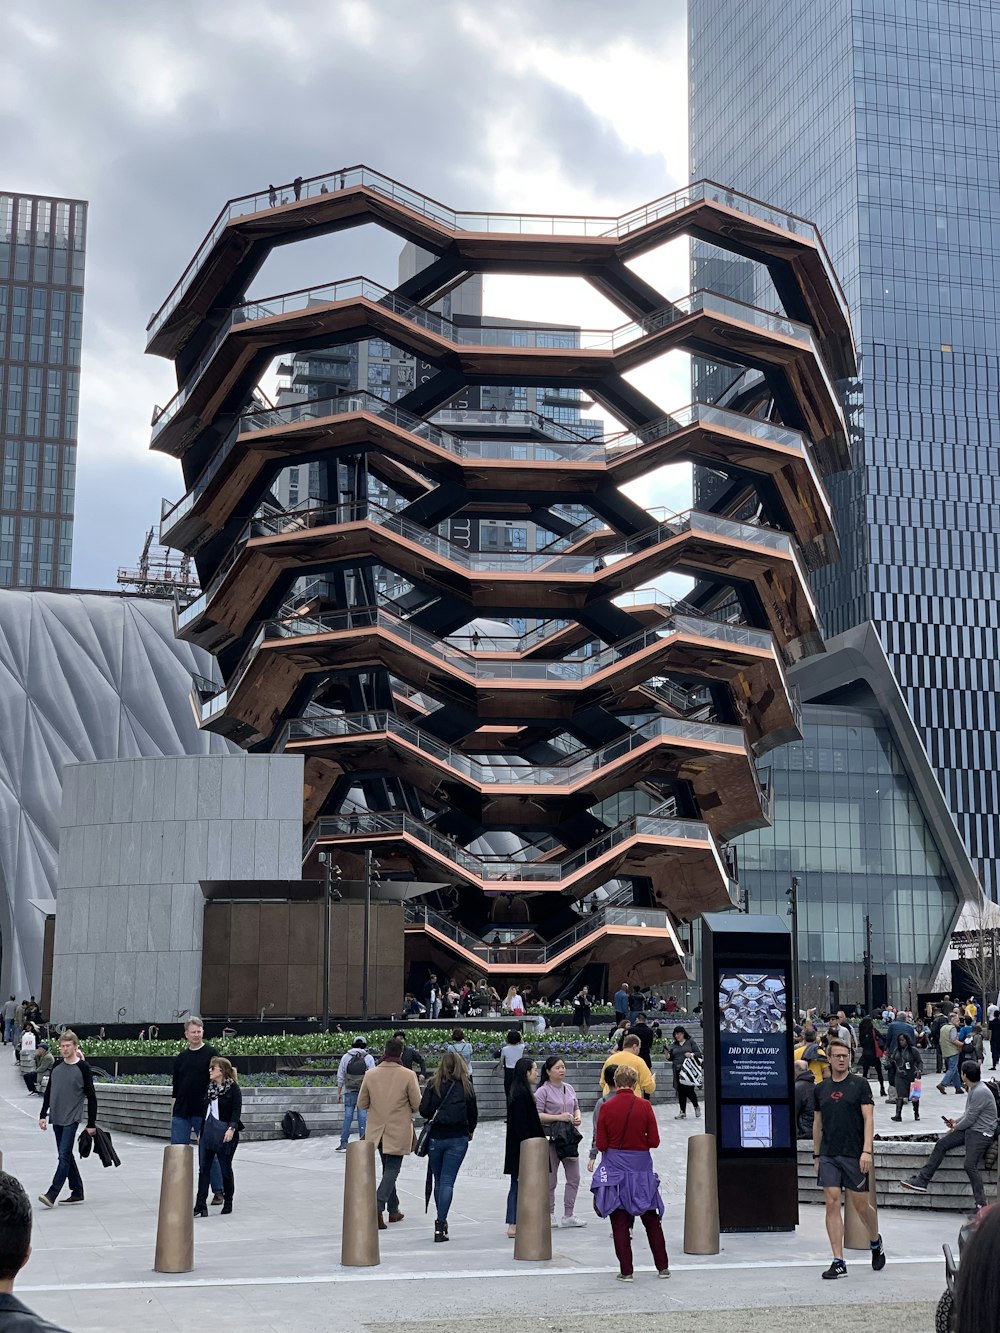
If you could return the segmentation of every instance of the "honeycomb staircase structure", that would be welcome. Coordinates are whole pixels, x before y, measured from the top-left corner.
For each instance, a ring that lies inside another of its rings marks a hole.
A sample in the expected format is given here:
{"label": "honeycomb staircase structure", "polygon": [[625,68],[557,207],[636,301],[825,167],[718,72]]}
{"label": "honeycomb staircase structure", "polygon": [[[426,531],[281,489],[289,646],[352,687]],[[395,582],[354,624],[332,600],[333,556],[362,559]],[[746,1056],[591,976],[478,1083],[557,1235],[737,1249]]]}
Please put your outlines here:
{"label": "honeycomb staircase structure", "polygon": [[[661,982],[684,975],[683,923],[736,903],[725,842],[771,817],[760,756],[800,735],[784,667],[823,648],[808,572],[838,557],[824,476],[849,466],[848,434],[836,383],[856,371],[847,307],[818,233],[808,222],[706,181],[615,218],[460,213],[362,165],[303,181],[292,201],[265,192],[229,201],[148,329],[148,350],[175,362],[178,391],[154,416],[152,446],[181,460],[186,494],[162,508],[160,540],[194,557],[203,591],[176,611],[177,635],[214,653],[222,684],[196,678],[191,699],[199,724],[256,751],[304,754],[304,865],[312,871],[320,848],[333,853],[351,882],[369,849],[380,861],[379,895],[403,901],[412,962],[514,981],[528,972],[542,991],[594,960],[635,982]],[[474,275],[498,273],[583,278],[622,311],[618,326],[546,339],[537,326],[444,317],[447,293]],[[394,289],[355,277],[255,300],[246,295],[273,248],[372,223],[420,247],[422,265]],[[266,404],[258,386],[275,357],[350,346],[383,339],[424,371],[394,402],[350,386],[337,396]],[[631,260],[684,235],[767,267],[780,310],[760,310],[704,290],[670,301],[635,272]],[[700,402],[667,413],[632,384],[629,372],[676,348],[730,366],[758,386],[751,410]],[[620,489],[675,461],[701,464],[728,478],[725,505],[679,514],[653,514]],[[601,436],[533,410],[485,411],[483,394],[495,385],[589,397],[617,422]],[[531,549],[493,551],[454,534],[486,517],[527,522]],[[281,509],[273,491],[284,468],[318,464],[323,495]],[[655,583],[677,572],[694,578],[697,597],[671,599]]]}

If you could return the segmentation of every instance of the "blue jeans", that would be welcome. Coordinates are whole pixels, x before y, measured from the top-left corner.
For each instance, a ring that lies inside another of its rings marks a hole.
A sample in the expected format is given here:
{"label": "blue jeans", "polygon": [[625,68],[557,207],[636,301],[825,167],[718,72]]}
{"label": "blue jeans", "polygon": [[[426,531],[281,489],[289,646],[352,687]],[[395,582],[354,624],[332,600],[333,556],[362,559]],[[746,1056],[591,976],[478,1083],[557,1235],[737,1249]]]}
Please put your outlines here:
{"label": "blue jeans", "polygon": [[52,1125],[56,1139],[58,1158],[57,1168],[47,1192],[49,1198],[56,1201],[64,1184],[68,1180],[72,1196],[83,1198],[84,1192],[83,1183],[73,1153],[78,1125]]}
{"label": "blue jeans", "polygon": [[[188,1117],[173,1115],[171,1119],[171,1144],[178,1145],[190,1144],[192,1132],[200,1138],[202,1127],[202,1116],[192,1116]],[[213,1161],[211,1168],[211,1187],[214,1193],[223,1194],[223,1181],[220,1163],[216,1157]],[[199,1142],[199,1169],[201,1169],[203,1154]]]}
{"label": "blue jeans", "polygon": [[234,1181],[232,1160],[238,1140],[238,1136],[226,1143],[223,1138],[229,1126],[214,1118],[209,1118],[200,1139],[200,1163],[196,1207],[201,1208],[206,1205],[211,1171],[220,1169],[223,1185],[222,1192],[226,1201],[231,1203],[234,1193]]}
{"label": "blue jeans", "polygon": [[4,1034],[4,1041],[8,1043],[13,1043],[14,1039],[14,1020],[12,1018],[5,1021]]}
{"label": "blue jeans", "polygon": [[469,1139],[464,1135],[460,1137],[431,1137],[429,1145],[428,1158],[434,1184],[434,1195],[437,1219],[442,1221],[447,1219],[453,1196],[455,1182],[469,1145]]}
{"label": "blue jeans", "polygon": [[367,1111],[358,1107],[358,1090],[351,1090],[345,1088],[343,1094],[344,1112],[340,1143],[340,1147],[345,1147],[349,1139],[353,1120],[356,1113],[357,1119],[359,1136],[363,1137],[366,1131]]}
{"label": "blue jeans", "polygon": [[960,1076],[958,1072],[958,1062],[959,1056],[956,1054],[947,1057],[946,1062],[946,1069],[944,1075],[941,1080],[940,1086],[946,1087],[952,1086],[958,1089],[962,1089],[962,1085]]}
{"label": "blue jeans", "polygon": [[516,1224],[517,1216],[518,1182],[518,1177],[515,1175],[511,1175],[506,1208],[506,1223],[508,1226]]}

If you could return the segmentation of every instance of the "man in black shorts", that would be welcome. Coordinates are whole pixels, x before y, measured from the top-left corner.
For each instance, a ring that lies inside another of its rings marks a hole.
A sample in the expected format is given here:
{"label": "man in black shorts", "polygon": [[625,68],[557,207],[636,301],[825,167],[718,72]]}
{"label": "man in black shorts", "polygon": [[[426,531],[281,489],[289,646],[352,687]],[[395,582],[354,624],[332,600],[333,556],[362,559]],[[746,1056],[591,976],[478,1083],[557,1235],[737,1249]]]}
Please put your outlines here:
{"label": "man in black shorts", "polygon": [[850,1072],[850,1046],[837,1036],[828,1040],[827,1052],[833,1076],[816,1086],[816,1109],[813,1127],[813,1143],[818,1182],[824,1189],[827,1230],[833,1253],[833,1263],[822,1275],[825,1279],[835,1279],[848,1275],[843,1256],[844,1227],[840,1209],[842,1189],[846,1190],[848,1200],[867,1227],[870,1240],[872,1269],[882,1271],[886,1259],[877,1224],[877,1217],[868,1200],[868,1174],[872,1167],[874,1108],[872,1093],[867,1080]]}

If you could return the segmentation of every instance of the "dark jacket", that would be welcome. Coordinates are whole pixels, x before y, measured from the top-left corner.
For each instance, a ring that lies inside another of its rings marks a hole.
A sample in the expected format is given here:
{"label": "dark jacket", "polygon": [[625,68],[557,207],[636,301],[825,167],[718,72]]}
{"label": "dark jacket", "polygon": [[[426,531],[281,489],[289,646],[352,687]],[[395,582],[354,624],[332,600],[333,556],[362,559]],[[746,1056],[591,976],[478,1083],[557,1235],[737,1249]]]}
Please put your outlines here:
{"label": "dark jacket", "polygon": [[0,1293],[0,1328],[6,1333],[68,1333],[63,1327],[54,1324],[33,1312],[12,1294]]}
{"label": "dark jacket", "polygon": [[[244,1126],[240,1119],[242,1108],[242,1093],[238,1084],[234,1082],[232,1086],[218,1098],[218,1108],[219,1120],[237,1132],[243,1130]],[[204,1119],[208,1117],[210,1099],[206,1091],[202,1114]]]}
{"label": "dark jacket", "polygon": [[685,1058],[690,1054],[700,1059],[701,1053],[698,1045],[688,1036],[684,1041],[679,1043],[672,1041],[668,1048],[667,1053],[672,1064],[675,1075],[679,1074]]}
{"label": "dark jacket", "polygon": [[82,1131],[78,1140],[78,1155],[82,1158],[89,1156],[92,1146],[102,1165],[106,1168],[112,1165],[119,1167],[121,1162],[114,1148],[110,1134],[98,1126],[96,1134],[92,1135],[86,1130]]}
{"label": "dark jacket", "polygon": [[419,1112],[426,1121],[437,1114],[430,1132],[430,1138],[445,1138],[472,1137],[478,1123],[478,1105],[474,1090],[467,1096],[463,1096],[460,1082],[453,1080],[445,1083],[440,1096],[432,1081],[426,1086],[422,1095]]}
{"label": "dark jacket", "polygon": [[649,1068],[652,1068],[651,1052],[655,1034],[646,1022],[644,1017],[640,1016],[633,1020],[629,1029],[629,1034],[638,1037],[640,1041],[640,1056]]}
{"label": "dark jacket", "polygon": [[920,1077],[922,1072],[922,1060],[918,1049],[912,1046],[903,1049],[897,1045],[889,1054],[889,1063],[892,1068],[894,1084],[898,1090],[901,1083],[910,1084],[916,1079]]}
{"label": "dark jacket", "polygon": [[813,1124],[816,1107],[816,1085],[813,1072],[808,1069],[796,1075],[794,1086],[794,1098],[796,1133],[797,1139],[812,1139]]}
{"label": "dark jacket", "polygon": [[412,1070],[417,1067],[421,1076],[426,1076],[426,1062],[419,1050],[412,1046],[405,1046],[400,1059],[401,1064],[406,1068]]}
{"label": "dark jacket", "polygon": [[530,1138],[543,1138],[544,1134],[533,1096],[522,1088],[518,1086],[512,1093],[508,1106],[506,1128],[504,1174],[516,1176],[519,1172],[520,1146],[523,1141]]}

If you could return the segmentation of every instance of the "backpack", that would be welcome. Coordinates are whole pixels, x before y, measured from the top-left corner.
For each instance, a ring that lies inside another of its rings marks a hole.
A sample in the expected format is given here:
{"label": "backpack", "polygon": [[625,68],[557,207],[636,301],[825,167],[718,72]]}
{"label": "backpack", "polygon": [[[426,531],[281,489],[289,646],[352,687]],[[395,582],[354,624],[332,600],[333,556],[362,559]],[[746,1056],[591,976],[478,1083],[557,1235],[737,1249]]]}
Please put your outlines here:
{"label": "backpack", "polygon": [[996,1104],[998,1115],[998,1126],[994,1133],[994,1142],[1000,1135],[1000,1084],[995,1080],[984,1081],[984,1085],[988,1088],[992,1095]]}
{"label": "backpack", "polygon": [[294,1110],[284,1112],[281,1123],[282,1132],[286,1138],[294,1140],[304,1139],[310,1137],[310,1131],[301,1113]]}
{"label": "backpack", "polygon": [[344,1085],[346,1089],[356,1091],[360,1088],[368,1068],[366,1054],[363,1050],[357,1050],[351,1056],[346,1067]]}

